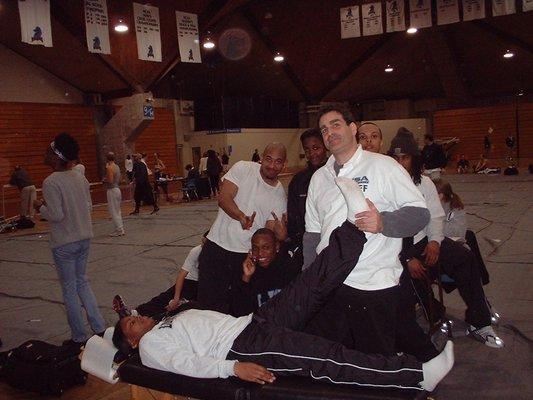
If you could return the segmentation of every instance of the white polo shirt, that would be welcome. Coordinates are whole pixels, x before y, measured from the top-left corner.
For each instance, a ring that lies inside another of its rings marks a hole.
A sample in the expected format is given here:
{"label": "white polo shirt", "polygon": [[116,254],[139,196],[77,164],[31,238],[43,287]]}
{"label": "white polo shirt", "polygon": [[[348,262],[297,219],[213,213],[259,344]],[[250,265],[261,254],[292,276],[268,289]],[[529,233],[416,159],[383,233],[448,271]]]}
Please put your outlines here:
{"label": "white polo shirt", "polygon": [[277,186],[271,186],[264,181],[260,173],[260,164],[248,161],[238,161],[223,177],[238,186],[238,191],[234,199],[235,203],[245,215],[251,216],[254,211],[256,214],[253,225],[249,230],[243,230],[240,222],[232,218],[220,207],[216,219],[211,228],[207,238],[221,247],[229,251],[241,253],[247,253],[251,247],[251,237],[256,230],[265,226],[267,220],[274,220],[270,212],[275,212],[280,219],[287,209],[287,200],[284,188],[278,180]]}
{"label": "white polo shirt", "polygon": [[[426,203],[404,168],[393,159],[387,156],[366,151],[359,146],[353,156],[341,169],[338,176],[350,178],[358,182],[366,198],[370,199],[379,211],[394,211],[406,206],[426,208]],[[325,165],[316,171],[311,180],[306,203],[306,232],[321,233],[321,238],[316,250],[317,254],[328,245],[331,232],[347,219],[347,207],[344,199],[334,180],[336,175],[333,167],[335,160],[332,155]],[[402,269],[398,256],[401,250],[402,239],[386,237],[382,234],[365,233],[367,240],[357,264],[344,283],[359,290],[380,290],[398,285]]]}

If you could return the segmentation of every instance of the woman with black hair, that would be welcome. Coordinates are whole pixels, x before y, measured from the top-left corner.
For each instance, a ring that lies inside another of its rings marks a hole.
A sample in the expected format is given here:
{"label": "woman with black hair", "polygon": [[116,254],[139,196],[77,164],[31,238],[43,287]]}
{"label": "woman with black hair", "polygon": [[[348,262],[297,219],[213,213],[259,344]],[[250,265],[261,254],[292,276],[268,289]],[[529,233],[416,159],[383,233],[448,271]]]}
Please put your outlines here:
{"label": "woman with black hair", "polygon": [[86,275],[86,270],[90,244],[90,240],[93,236],[91,217],[92,203],[89,188],[89,183],[83,175],[72,169],[73,162],[78,159],[79,147],[75,139],[67,133],[61,133],[55,137],[54,141],[47,147],[44,162],[55,171],[45,179],[42,186],[44,200],[35,200],[34,207],[50,224],[50,246],[61,284],[63,296],[72,337],[64,343],[80,346],[87,340],[83,315],[82,304],[85,309],[91,329],[98,334],[103,333],[106,327],[105,322],[98,308],[97,302]]}

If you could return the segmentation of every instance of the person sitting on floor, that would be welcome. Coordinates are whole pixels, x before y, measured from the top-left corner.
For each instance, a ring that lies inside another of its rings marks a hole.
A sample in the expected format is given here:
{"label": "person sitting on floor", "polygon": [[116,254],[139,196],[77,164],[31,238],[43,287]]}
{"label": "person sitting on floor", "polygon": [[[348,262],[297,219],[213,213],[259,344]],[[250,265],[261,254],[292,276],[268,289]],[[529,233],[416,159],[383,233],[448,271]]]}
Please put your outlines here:
{"label": "person sitting on floor", "polygon": [[[406,169],[425,198],[431,217],[429,224],[420,232],[413,237],[413,244],[408,244],[404,239],[404,245],[400,257],[402,264],[406,265],[410,274],[419,293],[427,290],[427,285],[421,285],[420,281],[429,279],[439,272],[434,267],[439,265],[444,273],[453,279],[467,307],[465,314],[465,321],[470,325],[467,332],[471,337],[491,347],[499,348],[503,347],[503,342],[497,335],[491,325],[491,315],[482,286],[479,270],[476,259],[471,251],[449,238],[444,237],[443,230],[444,211],[440,203],[436,188],[432,181],[422,174],[422,159],[415,140],[413,134],[404,128],[400,128],[397,135],[391,142],[390,154]],[[428,298],[422,294],[421,298]]]}
{"label": "person sitting on floor", "polygon": [[466,159],[464,154],[462,154],[457,162],[457,173],[459,174],[463,174],[468,173],[469,163],[470,162]]}
{"label": "person sitting on floor", "polygon": [[242,265],[242,275],[231,288],[231,309],[230,314],[238,317],[254,312],[263,304],[278,293],[297,276],[301,269],[294,256],[297,253],[302,249],[291,250],[291,245],[287,243],[281,244],[276,238],[274,232],[267,228],[260,228],[253,235],[251,241],[251,250]]}
{"label": "person sitting on floor", "polygon": [[347,348],[338,343],[301,332],[308,321],[323,305],[331,292],[341,285],[356,264],[366,241],[365,234],[354,225],[353,217],[332,232],[328,246],[318,255],[314,262],[289,285],[276,296],[263,305],[254,313],[239,318],[209,310],[189,309],[168,317],[159,322],[149,317],[130,316],[120,319],[115,328],[113,342],[117,348],[138,348],[142,363],[148,367],[198,378],[226,378],[236,376],[243,380],[262,384],[275,382],[276,375],[291,375],[304,376],[335,383],[348,383],[367,386],[425,390],[432,391],[451,369],[454,363],[453,342],[448,342],[443,352],[428,362],[422,363],[407,355],[395,356],[371,355]]}

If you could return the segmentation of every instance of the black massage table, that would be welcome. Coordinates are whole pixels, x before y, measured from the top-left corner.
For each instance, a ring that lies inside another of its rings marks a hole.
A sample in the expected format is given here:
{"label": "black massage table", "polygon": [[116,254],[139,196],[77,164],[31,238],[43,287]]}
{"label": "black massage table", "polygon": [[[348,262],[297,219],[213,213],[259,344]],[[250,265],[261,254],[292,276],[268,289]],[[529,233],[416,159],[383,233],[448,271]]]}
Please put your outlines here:
{"label": "black massage table", "polygon": [[170,394],[191,397],[204,400],[279,400],[283,399],[298,400],[335,400],[356,399],[360,400],[395,399],[412,399],[421,400],[427,398],[427,392],[412,390],[369,388],[359,387],[353,385],[336,385],[314,381],[308,378],[294,377],[278,377],[274,384],[261,385],[245,382],[235,378],[225,379],[198,379],[152,369],[142,365],[139,356],[135,355],[121,365],[118,371],[121,381],[134,385]]}

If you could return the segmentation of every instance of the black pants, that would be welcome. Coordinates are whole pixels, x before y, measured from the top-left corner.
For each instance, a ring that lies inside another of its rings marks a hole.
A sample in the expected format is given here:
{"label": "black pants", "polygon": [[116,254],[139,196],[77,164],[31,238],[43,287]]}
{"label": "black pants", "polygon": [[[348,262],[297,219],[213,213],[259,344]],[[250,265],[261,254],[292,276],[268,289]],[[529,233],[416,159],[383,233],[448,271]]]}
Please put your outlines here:
{"label": "black pants", "polygon": [[323,337],[342,344],[349,348],[370,353],[374,353],[388,355],[395,354],[395,346],[397,307],[399,292],[398,286],[381,290],[369,291],[358,290],[343,284],[331,295],[323,310],[307,325],[306,332]]}
{"label": "black pants", "polygon": [[[459,293],[466,305],[465,317],[465,321],[475,327],[480,328],[491,324],[490,313],[483,290],[479,267],[478,267],[476,258],[473,253],[458,242],[445,238],[441,243],[438,262],[441,271],[451,277],[454,281]],[[416,289],[421,298],[427,298],[427,284],[413,279]],[[427,243],[427,239],[424,239],[414,245],[418,250],[416,257],[423,261],[422,253]],[[430,271],[435,277],[439,270],[433,267]]]}
{"label": "black pants", "polygon": [[316,379],[336,383],[345,383],[363,386],[382,386],[421,390],[417,384],[424,379],[420,363],[412,356],[395,356],[371,355],[347,348],[339,343],[305,333],[301,331],[323,306],[335,289],[341,285],[356,263],[366,241],[364,234],[349,223],[345,223],[331,234],[329,246],[323,250],[311,266],[300,274],[296,279],[256,312],[250,325],[236,338],[227,358],[246,362],[254,362],[264,366],[278,375],[291,375],[310,376]]}
{"label": "black pants", "polygon": [[217,173],[216,175],[209,175],[209,180],[211,189],[213,196],[216,196],[219,191],[220,193],[219,187],[219,183],[220,177]]}
{"label": "black pants", "polygon": [[242,264],[246,257],[247,253],[237,253],[226,250],[210,240],[206,240],[199,257],[199,269],[198,300],[203,308],[213,310],[228,314],[232,314],[231,305],[231,287],[237,280],[241,279],[242,271]]}
{"label": "black pants", "polygon": [[157,208],[157,204],[153,195],[152,187],[149,182],[136,182],[135,185],[134,197],[135,203],[135,211],[139,211],[140,205],[143,200],[145,203],[153,205],[154,209]]}
{"label": "black pants", "polygon": [[[149,301],[140,305],[135,308],[140,315],[147,316],[153,316],[165,313],[166,311],[166,307],[173,298],[175,293],[175,284],[165,291],[154,297]],[[190,300],[197,300],[197,290],[198,286],[197,282],[189,279],[185,279],[180,297]]]}
{"label": "black pants", "polygon": [[397,309],[396,342],[395,344],[397,351],[413,355],[420,361],[425,362],[438,355],[438,352],[431,341],[430,336],[426,334],[417,322],[415,308],[416,300],[414,288],[408,270],[404,270],[400,278],[399,299]]}

